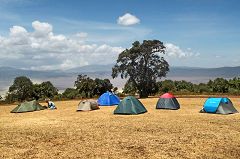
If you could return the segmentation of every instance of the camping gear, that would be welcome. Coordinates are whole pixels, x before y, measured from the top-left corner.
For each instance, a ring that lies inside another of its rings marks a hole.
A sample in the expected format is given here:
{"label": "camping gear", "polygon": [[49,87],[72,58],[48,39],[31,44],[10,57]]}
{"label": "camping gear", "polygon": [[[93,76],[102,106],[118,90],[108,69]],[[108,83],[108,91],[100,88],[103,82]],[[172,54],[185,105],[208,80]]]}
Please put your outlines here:
{"label": "camping gear", "polygon": [[238,112],[233,105],[230,99],[228,98],[208,98],[204,104],[203,109],[199,112],[203,113],[207,113],[222,114],[229,114],[238,113]]}
{"label": "camping gear", "polygon": [[180,109],[180,105],[175,97],[170,93],[166,93],[161,96],[160,97],[157,103],[156,108],[157,109],[168,109],[175,110]]}
{"label": "camping gear", "polygon": [[43,110],[47,108],[42,106],[35,100],[31,101],[27,102],[27,101],[20,104],[11,111],[11,113],[16,113],[29,112]]}
{"label": "camping gear", "polygon": [[98,104],[96,101],[84,100],[82,101],[80,101],[77,108],[77,111],[88,111],[95,110],[99,109]]}
{"label": "camping gear", "polygon": [[117,105],[121,102],[120,101],[119,97],[118,97],[114,94],[110,92],[107,91],[107,92],[101,95],[98,100],[98,104],[101,106],[110,106]]}
{"label": "camping gear", "polygon": [[127,96],[129,97],[125,97],[120,103],[114,111],[114,114],[120,114],[131,115],[135,115],[147,112],[146,108],[143,105],[139,100],[132,96]]}

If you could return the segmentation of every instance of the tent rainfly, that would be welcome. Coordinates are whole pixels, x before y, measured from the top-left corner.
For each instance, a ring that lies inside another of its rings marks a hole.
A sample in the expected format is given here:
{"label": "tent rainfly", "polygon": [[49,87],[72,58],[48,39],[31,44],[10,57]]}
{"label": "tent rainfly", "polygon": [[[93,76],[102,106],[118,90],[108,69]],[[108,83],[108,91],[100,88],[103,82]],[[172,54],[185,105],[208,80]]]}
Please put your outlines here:
{"label": "tent rainfly", "polygon": [[238,113],[238,112],[233,105],[230,99],[228,98],[208,98],[205,102],[203,108],[200,112],[202,113],[206,113],[223,114],[231,114]]}
{"label": "tent rainfly", "polygon": [[107,92],[101,95],[98,100],[98,104],[101,106],[110,106],[117,105],[121,102],[120,101],[119,97],[118,97],[114,94],[110,92],[107,91]]}
{"label": "tent rainfly", "polygon": [[79,105],[78,103],[77,111],[88,111],[95,110],[99,109],[98,104],[96,101],[84,100],[82,101],[80,101]]}
{"label": "tent rainfly", "polygon": [[42,110],[46,109],[46,108],[42,106],[35,100],[27,102],[24,102],[20,104],[11,111],[11,113],[16,113],[29,112]]}
{"label": "tent rainfly", "polygon": [[139,100],[132,96],[127,96],[129,97],[125,97],[120,103],[114,111],[114,114],[133,115],[135,115],[147,112],[146,108],[143,105]]}
{"label": "tent rainfly", "polygon": [[160,97],[156,105],[156,109],[168,109],[175,110],[180,109],[180,105],[175,97],[170,93],[166,93],[161,96]]}

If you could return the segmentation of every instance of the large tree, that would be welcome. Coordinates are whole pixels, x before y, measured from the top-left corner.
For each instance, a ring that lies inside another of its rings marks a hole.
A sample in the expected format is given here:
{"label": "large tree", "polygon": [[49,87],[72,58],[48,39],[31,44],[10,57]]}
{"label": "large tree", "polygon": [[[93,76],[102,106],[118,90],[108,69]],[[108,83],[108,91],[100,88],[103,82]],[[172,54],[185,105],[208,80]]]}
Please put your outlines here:
{"label": "large tree", "polygon": [[84,75],[80,74],[81,75],[78,75],[76,82],[75,80],[75,85],[74,85],[78,91],[79,93],[79,94],[83,95],[83,93],[85,97],[91,97],[89,98],[93,97],[94,93],[94,89],[96,88],[96,84],[94,80],[89,77],[86,76],[88,75]]}
{"label": "large tree", "polygon": [[75,98],[79,95],[78,90],[77,90],[73,88],[67,88],[62,94],[64,98],[70,99],[74,99]]}
{"label": "large tree", "polygon": [[135,95],[135,94],[137,91],[136,87],[134,87],[133,82],[132,82],[128,80],[125,84],[123,90],[123,92],[124,94]]}
{"label": "large tree", "polygon": [[21,77],[16,77],[14,81],[12,86],[9,87],[8,95],[9,93],[12,96],[16,96],[18,101],[19,100],[22,101],[28,99],[32,97],[33,88],[33,84],[31,80],[28,78],[24,76],[19,76]]}
{"label": "large tree", "polygon": [[240,90],[240,77],[234,77],[234,78],[229,80],[229,84],[231,88],[238,90]]}
{"label": "large tree", "polygon": [[179,92],[184,92],[188,91],[189,92],[193,92],[194,91],[194,87],[193,89],[194,85],[190,82],[188,82],[184,80],[180,80],[182,81],[175,81],[174,84],[176,88],[176,91]]}
{"label": "large tree", "polygon": [[53,85],[50,81],[45,81],[47,82],[43,82],[40,84],[34,84],[33,87],[33,96],[35,99],[39,99],[39,98],[43,99],[47,97],[48,98],[52,98],[56,95],[58,94],[58,89],[55,87]]}
{"label": "large tree", "polygon": [[112,77],[115,78],[120,74],[121,78],[129,78],[128,82],[132,82],[133,85],[138,91],[141,99],[143,97],[148,97],[148,96],[151,92],[157,79],[163,77],[165,77],[169,70],[169,65],[167,61],[160,55],[165,53],[165,47],[161,41],[157,40],[144,40],[143,43],[138,42],[140,41],[135,41],[130,49],[127,49],[120,53],[118,57],[117,62],[113,68],[112,69]]}
{"label": "large tree", "polygon": [[229,88],[229,84],[227,80],[222,78],[217,78],[212,82],[211,87],[213,91],[213,92],[222,93],[227,93]]}
{"label": "large tree", "polygon": [[95,84],[94,94],[99,95],[100,95],[106,92],[107,91],[112,91],[110,90],[114,87],[113,86],[111,83],[109,79],[101,79],[97,78],[94,80],[96,85]]}
{"label": "large tree", "polygon": [[100,95],[106,92],[107,91],[111,91],[111,90],[113,87],[109,79],[103,79],[95,78],[97,79],[92,79],[86,75],[85,75],[79,74],[81,75],[78,75],[76,82],[75,80],[75,85],[76,89],[79,93],[82,96],[89,97],[93,97],[95,95]]}
{"label": "large tree", "polygon": [[164,93],[168,92],[172,92],[176,91],[176,90],[175,86],[174,81],[170,80],[163,80],[165,81],[158,82],[159,88],[161,93],[162,92],[166,92]]}

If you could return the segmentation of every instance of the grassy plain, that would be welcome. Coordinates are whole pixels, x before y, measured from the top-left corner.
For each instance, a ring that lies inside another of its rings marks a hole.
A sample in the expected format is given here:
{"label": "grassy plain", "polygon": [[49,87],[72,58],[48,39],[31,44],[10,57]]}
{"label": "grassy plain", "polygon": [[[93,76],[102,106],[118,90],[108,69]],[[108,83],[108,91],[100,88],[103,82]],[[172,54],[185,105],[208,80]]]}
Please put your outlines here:
{"label": "grassy plain", "polygon": [[[47,110],[25,113],[14,114],[9,112],[16,106],[0,106],[0,158],[92,158],[167,158],[210,158],[214,159],[219,158],[224,158],[233,159],[240,158],[240,114],[227,115],[205,114],[199,113],[206,98],[179,98],[178,100],[181,106],[180,110],[173,111],[169,110],[156,110],[155,105],[158,99],[156,98],[141,99],[148,111],[146,114],[125,116],[121,115],[113,115],[113,111],[116,107],[101,107],[99,110],[87,112],[76,112],[76,108],[79,101],[66,101],[56,102],[58,109],[53,111]],[[240,100],[237,98],[231,98],[236,108],[240,111]]]}

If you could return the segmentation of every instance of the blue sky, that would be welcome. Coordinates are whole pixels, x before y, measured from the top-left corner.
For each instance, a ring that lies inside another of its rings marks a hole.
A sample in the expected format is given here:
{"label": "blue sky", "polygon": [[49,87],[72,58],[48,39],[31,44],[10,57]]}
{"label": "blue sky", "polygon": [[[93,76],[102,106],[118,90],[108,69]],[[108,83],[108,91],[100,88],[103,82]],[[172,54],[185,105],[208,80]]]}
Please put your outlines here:
{"label": "blue sky", "polygon": [[[130,47],[132,42],[136,40],[141,41],[145,39],[158,39],[164,42],[167,47],[167,53],[166,58],[172,66],[180,66],[212,67],[231,66],[240,66],[240,23],[239,19],[240,15],[240,1],[236,0],[203,0],[199,1],[191,0],[116,0],[90,0],[86,1],[70,0],[63,0],[59,1],[49,0],[0,0],[0,61],[2,66],[10,65],[15,67],[37,69],[66,69],[91,64],[101,64],[114,63],[119,52],[126,48]],[[132,21],[128,24],[129,21],[118,22],[119,16]]]}

